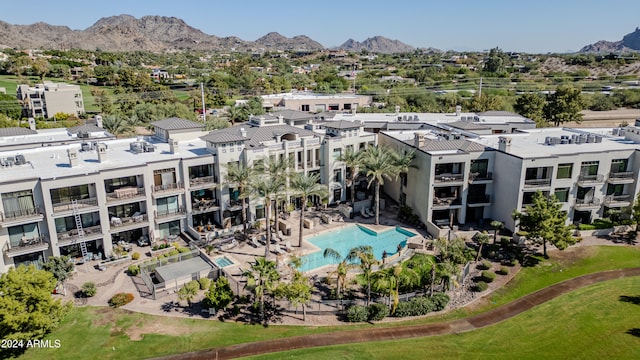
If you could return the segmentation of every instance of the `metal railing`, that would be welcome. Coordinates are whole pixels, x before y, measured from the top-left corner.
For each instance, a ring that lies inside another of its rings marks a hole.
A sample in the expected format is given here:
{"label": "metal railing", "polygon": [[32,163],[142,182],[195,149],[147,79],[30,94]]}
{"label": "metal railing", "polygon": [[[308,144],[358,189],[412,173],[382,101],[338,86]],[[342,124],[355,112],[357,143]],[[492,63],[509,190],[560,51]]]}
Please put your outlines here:
{"label": "metal railing", "polygon": [[608,179],[613,181],[618,180],[633,180],[633,172],[612,172],[608,174]]}
{"label": "metal railing", "polygon": [[616,205],[622,205],[630,203],[631,197],[630,195],[610,195],[606,196],[604,200],[604,204],[607,206]]}
{"label": "metal railing", "polygon": [[5,253],[10,254],[23,251],[32,248],[37,248],[46,245],[48,248],[48,237],[45,235],[40,235],[33,238],[24,238],[20,240],[18,244],[11,244],[11,242],[7,242]]}
{"label": "metal railing", "polygon": [[551,185],[551,181],[550,177],[545,179],[525,179],[524,186],[527,187],[544,187],[549,186]]}
{"label": "metal railing", "polygon": [[492,172],[480,173],[471,173],[470,171],[469,176],[469,182],[477,181],[492,180],[493,180],[493,176]]}
{"label": "metal railing", "polygon": [[192,204],[192,211],[195,212],[204,212],[210,209],[214,209],[219,207],[219,202],[216,198],[212,200],[198,201]]}
{"label": "metal railing", "polygon": [[214,176],[206,176],[202,177],[198,177],[192,178],[188,181],[190,181],[190,186],[196,186],[200,185],[217,183],[218,182],[216,177]]}
{"label": "metal railing", "polygon": [[96,207],[98,206],[98,202],[97,198],[88,198],[86,199],[74,200],[76,201],[75,205],[71,202],[57,203],[52,204],[54,212],[73,211],[74,206],[77,206],[77,208]]}
{"label": "metal railing", "polygon": [[154,214],[156,219],[165,218],[178,215],[182,215],[186,214],[186,209],[182,206],[181,206],[176,209],[174,209],[159,211],[156,210]]}
{"label": "metal railing", "polygon": [[596,207],[600,206],[600,199],[596,198],[592,198],[594,199],[576,199],[575,202],[575,207],[577,208]]}
{"label": "metal railing", "polygon": [[[146,214],[135,215],[137,216],[126,217],[116,218],[112,218],[111,222],[111,226],[114,227],[120,227],[130,225],[137,223],[142,223],[148,221],[148,215]],[[118,219],[115,222],[114,219]]]}
{"label": "metal railing", "polygon": [[144,188],[131,188],[129,192],[116,191],[108,193],[106,193],[107,199],[107,201],[115,201],[119,200],[126,199],[141,197],[145,196],[145,192]]}
{"label": "metal railing", "polygon": [[[72,230],[60,232],[57,233],[57,237],[60,243],[64,243],[75,240],[79,238],[78,229],[72,229]],[[88,237],[97,234],[102,234],[102,230],[100,225],[96,225],[88,227],[83,227],[84,237]]]}
{"label": "metal railing", "polygon": [[468,196],[467,199],[467,203],[472,204],[485,203],[489,203],[491,202],[491,198],[489,194],[484,194],[482,195],[476,195]]}
{"label": "metal railing", "polygon": [[39,207],[32,207],[34,208],[19,209],[19,210],[4,212],[0,212],[0,221],[5,222],[3,221],[7,221],[16,220],[22,218],[28,218],[32,217],[41,216],[43,213]]}
{"label": "metal railing", "polygon": [[604,182],[604,176],[601,174],[597,174],[595,175],[579,175],[578,180],[579,183],[600,182]]}
{"label": "metal railing", "polygon": [[168,191],[173,191],[181,189],[184,189],[184,186],[182,182],[178,182],[176,183],[167,184],[161,185],[153,185],[152,188],[153,193],[156,193]]}
{"label": "metal railing", "polygon": [[435,182],[458,182],[463,181],[464,174],[442,174],[440,175],[436,175],[435,178]]}
{"label": "metal railing", "polygon": [[457,197],[434,197],[433,200],[433,205],[438,206],[459,205],[461,204],[461,199]]}

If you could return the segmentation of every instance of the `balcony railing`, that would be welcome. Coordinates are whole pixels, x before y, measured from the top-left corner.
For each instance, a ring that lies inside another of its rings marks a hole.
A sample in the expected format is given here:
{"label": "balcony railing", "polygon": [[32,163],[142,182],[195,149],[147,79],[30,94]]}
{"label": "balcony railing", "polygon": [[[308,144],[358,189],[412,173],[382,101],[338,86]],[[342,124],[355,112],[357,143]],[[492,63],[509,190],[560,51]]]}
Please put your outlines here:
{"label": "balcony railing", "polygon": [[478,181],[483,181],[492,180],[493,176],[492,172],[480,173],[476,173],[478,172],[472,173],[470,171],[469,176],[469,182]]}
{"label": "balcony railing", "polygon": [[621,182],[633,182],[633,177],[634,173],[632,172],[612,172],[608,174],[608,181],[612,183]]}
{"label": "balcony railing", "polygon": [[117,189],[110,193],[107,193],[107,201],[109,202],[140,197],[145,197],[145,192],[144,188],[121,188]]}
{"label": "balcony railing", "polygon": [[463,174],[441,174],[435,176],[435,182],[441,182],[439,183],[446,182],[458,182],[463,181]]}
{"label": "balcony railing", "polygon": [[28,253],[32,251],[42,250],[48,248],[48,237],[45,235],[40,235],[33,238],[24,238],[20,240],[18,244],[11,244],[9,241],[6,246],[5,252],[7,256],[15,256]]}
{"label": "balcony railing", "polygon": [[4,222],[7,221],[11,221],[18,220],[22,218],[29,218],[41,216],[43,213],[39,207],[35,207],[33,208],[19,209],[19,210],[4,212],[0,212],[0,221]]}
{"label": "balcony railing", "polygon": [[196,186],[209,184],[213,184],[218,182],[215,176],[206,176],[202,177],[198,177],[192,178],[190,180],[190,186]]}
{"label": "balcony railing", "polygon": [[605,177],[601,174],[597,174],[595,175],[579,175],[578,179],[578,183],[594,183],[603,182]]}
{"label": "balcony railing", "polygon": [[240,207],[242,206],[242,201],[239,199],[232,199],[225,202],[227,208],[231,208]]}
{"label": "balcony railing", "polygon": [[192,204],[192,211],[195,212],[204,212],[210,210],[214,210],[219,207],[219,203],[217,199],[212,199],[214,200],[210,200],[198,201]]}
{"label": "balcony railing", "polygon": [[471,195],[467,197],[467,203],[470,204],[489,203],[491,202],[491,198],[489,194],[484,194],[482,195]]}
{"label": "balcony railing", "polygon": [[[59,245],[63,245],[71,243],[79,238],[78,229],[73,229],[71,230],[62,232],[58,232],[57,234]],[[93,225],[95,226],[84,227],[83,229],[84,237],[95,237],[96,235],[101,236],[102,234],[102,230],[100,225]]]}
{"label": "balcony railing", "polygon": [[160,185],[156,185],[152,186],[152,189],[153,193],[157,193],[169,191],[173,191],[177,190],[184,189],[184,186],[181,181],[176,183]]}
{"label": "balcony railing", "polygon": [[551,185],[551,181],[550,177],[545,179],[525,179],[524,186],[529,188],[534,187],[547,187]]}
{"label": "balcony railing", "polygon": [[596,198],[592,198],[594,199],[576,199],[575,202],[575,208],[579,209],[584,208],[595,207],[599,207],[600,205],[600,199]]}
{"label": "balcony railing", "polygon": [[[76,207],[80,209],[90,207],[97,207],[98,203],[97,198],[89,198],[85,199],[76,200]],[[73,202],[65,202],[63,203],[57,203],[52,205],[54,212],[60,212],[69,211],[73,210],[74,206]]]}
{"label": "balcony railing", "polygon": [[146,214],[141,214],[137,215],[134,215],[130,217],[112,217],[110,221],[112,227],[120,227],[130,225],[137,223],[143,223],[147,221],[148,221],[148,215]]}
{"label": "balcony railing", "polygon": [[607,197],[606,195],[604,202],[605,206],[618,206],[618,207],[631,205],[630,204],[631,196],[629,195],[608,195]]}
{"label": "balcony railing", "polygon": [[434,197],[433,200],[433,206],[437,206],[461,205],[461,199],[457,197]]}
{"label": "balcony railing", "polygon": [[184,207],[180,206],[179,208],[175,209],[165,210],[159,211],[155,211],[155,218],[158,219],[172,217],[172,216],[185,215],[186,211]]}

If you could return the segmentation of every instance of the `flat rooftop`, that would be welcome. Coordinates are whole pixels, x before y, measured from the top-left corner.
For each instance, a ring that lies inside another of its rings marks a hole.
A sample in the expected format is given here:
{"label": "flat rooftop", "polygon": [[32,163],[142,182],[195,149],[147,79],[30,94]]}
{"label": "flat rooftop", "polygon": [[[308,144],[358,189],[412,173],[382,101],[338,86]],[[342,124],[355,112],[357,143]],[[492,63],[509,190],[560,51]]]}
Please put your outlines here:
{"label": "flat rooftop", "polygon": [[[77,143],[62,145],[42,146],[34,144],[37,148],[0,151],[0,159],[20,155],[24,156],[27,164],[0,167],[0,182],[9,182],[24,179],[54,179],[58,177],[75,176],[93,173],[108,170],[137,166],[143,166],[149,163],[171,160],[195,158],[212,154],[206,148],[206,143],[198,138],[179,142],[178,150],[174,153],[170,152],[169,144],[152,137],[143,140],[155,147],[154,152],[148,152],[136,153],[130,150],[130,144],[139,140],[132,138],[101,141],[101,139],[86,139],[88,143],[95,141],[106,144],[107,148],[104,160],[99,162],[97,150],[81,151],[81,144]],[[73,167],[70,166],[67,150],[77,150],[78,165]]]}
{"label": "flat rooftop", "polygon": [[302,92],[298,93],[286,93],[266,95],[261,96],[263,100],[282,99],[297,99],[301,100],[310,99],[334,99],[338,98],[343,99],[355,99],[365,97],[361,95],[351,94],[325,94],[307,93]]}
{"label": "flat rooftop", "polygon": [[179,279],[186,277],[190,277],[193,273],[197,273],[213,269],[213,266],[208,263],[198,256],[193,258],[168,265],[156,268],[155,271],[160,278],[164,281]]}

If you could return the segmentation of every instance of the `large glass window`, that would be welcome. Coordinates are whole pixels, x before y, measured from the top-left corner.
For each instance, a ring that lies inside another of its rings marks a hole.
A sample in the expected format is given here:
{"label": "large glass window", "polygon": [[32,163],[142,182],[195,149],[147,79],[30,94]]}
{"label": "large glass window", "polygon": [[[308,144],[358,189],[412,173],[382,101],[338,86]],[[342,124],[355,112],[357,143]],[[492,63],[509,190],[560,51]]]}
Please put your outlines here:
{"label": "large glass window", "polygon": [[5,215],[12,216],[12,214],[31,213],[34,211],[35,207],[32,190],[24,190],[26,191],[11,192],[2,194],[2,199],[3,207]]}
{"label": "large glass window", "polygon": [[[58,233],[70,231],[76,229],[76,224],[74,216],[68,216],[63,218],[56,218],[55,220],[56,232]],[[100,224],[100,219],[98,213],[85,213],[80,215],[83,228],[93,227]]]}
{"label": "large glass window", "polygon": [[127,177],[124,177],[112,179],[108,179],[104,181],[105,187],[106,192],[110,193],[117,189],[125,187],[137,187],[136,176],[131,176]]}
{"label": "large glass window", "polygon": [[169,169],[154,170],[154,184],[155,186],[175,184],[176,182],[175,169],[173,168],[167,168]]}
{"label": "large glass window", "polygon": [[554,193],[556,198],[557,198],[558,202],[565,203],[568,201],[569,193],[569,188],[558,188],[557,190],[556,188]]}
{"label": "large glass window", "polygon": [[180,220],[176,220],[169,222],[160,224],[159,227],[159,233],[160,239],[166,239],[168,236],[173,235],[179,235],[181,232]]}
{"label": "large glass window", "polygon": [[210,165],[199,165],[195,166],[189,167],[189,177],[190,179],[197,178],[212,176],[212,170]]}
{"label": "large glass window", "polygon": [[178,196],[171,196],[169,197],[157,199],[157,209],[159,215],[164,215],[173,213],[177,213],[178,207],[179,209],[178,202]]}
{"label": "large glass window", "polygon": [[123,218],[130,217],[137,212],[140,213],[140,207],[139,203],[131,203],[109,207],[108,212],[110,218],[114,217]]}
{"label": "large glass window", "polygon": [[596,175],[598,174],[598,170],[599,162],[597,161],[591,161],[587,162],[582,162],[581,167],[580,175],[584,175],[582,176],[589,175]]}
{"label": "large glass window", "polygon": [[571,178],[572,174],[572,168],[573,164],[571,163],[567,163],[565,164],[559,164],[558,166],[557,175],[557,179],[566,179]]}
{"label": "large glass window", "polygon": [[488,159],[481,159],[477,160],[472,160],[470,166],[470,173],[474,174],[478,174],[481,177],[486,176],[488,171]]}
{"label": "large glass window", "polygon": [[9,227],[8,232],[11,246],[20,246],[22,239],[31,239],[39,237],[39,232],[38,228],[37,223],[30,223],[32,224],[27,224]]}
{"label": "large glass window", "polygon": [[86,199],[90,198],[89,189],[89,185],[87,184],[75,186],[53,189],[50,190],[52,203],[57,204],[69,203],[73,200],[79,200]]}
{"label": "large glass window", "polygon": [[627,171],[628,159],[613,159],[611,165],[611,172],[614,173],[625,172]]}

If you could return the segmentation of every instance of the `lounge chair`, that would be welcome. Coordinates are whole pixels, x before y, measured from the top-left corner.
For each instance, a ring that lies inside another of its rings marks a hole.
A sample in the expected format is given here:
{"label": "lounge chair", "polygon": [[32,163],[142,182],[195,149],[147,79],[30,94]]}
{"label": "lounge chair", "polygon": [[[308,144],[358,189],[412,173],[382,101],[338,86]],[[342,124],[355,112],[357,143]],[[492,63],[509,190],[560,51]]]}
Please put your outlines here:
{"label": "lounge chair", "polygon": [[258,241],[260,244],[265,245],[266,245],[266,235],[261,235],[260,239]]}
{"label": "lounge chair", "polygon": [[279,244],[275,244],[272,249],[271,252],[277,255],[285,254],[286,252],[281,248]]}
{"label": "lounge chair", "polygon": [[255,248],[259,247],[260,244],[258,242],[255,237],[251,237],[249,244],[250,245]]}
{"label": "lounge chair", "polygon": [[364,209],[363,207],[360,211],[361,216],[365,218],[369,218],[370,216],[366,211],[365,207]]}
{"label": "lounge chair", "polygon": [[287,252],[291,252],[293,250],[293,246],[292,248],[290,241],[287,240],[285,243],[285,249]]}

